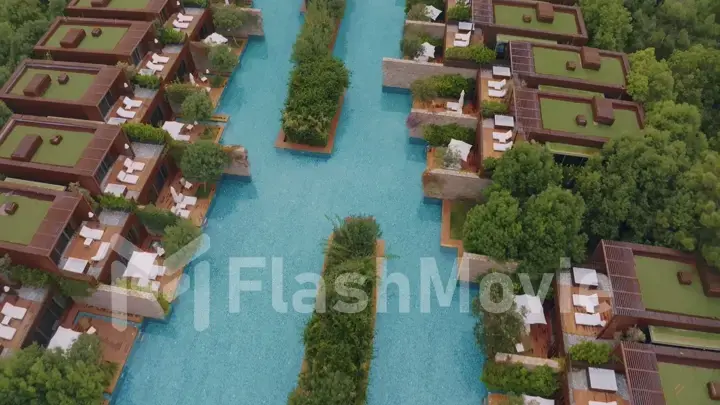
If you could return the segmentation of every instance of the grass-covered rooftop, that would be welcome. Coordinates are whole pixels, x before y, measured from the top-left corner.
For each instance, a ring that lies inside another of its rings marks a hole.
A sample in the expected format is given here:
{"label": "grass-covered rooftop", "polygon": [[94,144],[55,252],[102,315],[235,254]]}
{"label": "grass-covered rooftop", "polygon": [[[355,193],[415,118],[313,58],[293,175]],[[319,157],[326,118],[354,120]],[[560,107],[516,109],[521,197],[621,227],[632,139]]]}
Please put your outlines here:
{"label": "grass-covered rooftop", "polygon": [[[622,59],[617,57],[601,56],[601,64],[599,70],[586,69],[582,67],[580,52],[542,47],[535,45],[532,49],[534,64],[534,69],[537,74],[559,76],[574,79],[579,79],[591,82],[608,85],[624,85],[626,82]],[[566,70],[566,63],[569,61],[575,62],[576,68],[574,71]]]}
{"label": "grass-covered rooftop", "polygon": [[53,202],[15,195],[0,194],[0,206],[10,202],[18,204],[16,212],[12,215],[0,215],[0,241],[13,244],[27,245],[31,242],[40,225],[44,219]]}
{"label": "grass-covered rooftop", "polygon": [[[697,271],[693,266],[680,262],[653,258],[635,255],[636,274],[639,281],[644,305],[648,309],[696,316],[717,318],[720,314],[720,298],[712,298],[705,295]],[[683,285],[678,282],[677,271],[687,271],[692,273],[692,283],[688,285]]]}
{"label": "grass-covered rooftop", "polygon": [[[62,70],[35,68],[26,68],[13,87],[10,93],[22,96],[25,88],[36,74],[46,74],[50,75],[52,81],[48,89],[40,97],[44,99],[48,99],[66,101],[79,101],[86,93],[94,82],[96,75],[87,73],[81,73]],[[68,75],[69,79],[68,83],[64,84],[58,83],[57,76],[64,73]]]}
{"label": "grass-covered rooftop", "polygon": [[[110,9],[117,9],[138,10],[142,10],[146,8],[150,1],[151,0],[111,0],[108,5],[103,8]],[[80,7],[92,7],[91,0],[78,0],[73,6]]]}
{"label": "grass-covered rooftop", "polygon": [[[0,140],[0,157],[5,158],[9,158],[26,135],[39,135],[43,140],[42,144],[30,160],[34,163],[72,167],[78,162],[86,148],[92,139],[93,134],[88,132],[65,131],[49,128],[19,124],[14,126],[5,139]],[[50,140],[56,135],[61,135],[64,139],[57,145],[51,145]]]}
{"label": "grass-covered rooftop", "polygon": [[711,400],[708,394],[707,383],[720,380],[720,369],[713,369],[669,363],[658,362],[658,367],[666,405],[712,405],[717,403],[717,401]]}
{"label": "grass-covered rooftop", "polygon": [[85,37],[75,49],[91,51],[110,51],[114,50],[128,30],[128,27],[108,26],[101,26],[102,34],[97,37],[91,35],[92,30],[99,27],[88,25],[61,24],[43,45],[47,47],[52,47],[61,48],[60,43],[70,29],[83,29],[86,33]]}
{"label": "grass-covered rooftop", "polygon": [[[535,6],[530,5],[526,6],[520,5],[496,4],[493,7],[495,24],[509,26],[517,28],[539,30],[559,34],[575,35],[580,33],[580,29],[574,13],[560,12],[556,11],[554,15],[554,19],[552,23],[541,22],[537,19]],[[531,15],[531,22],[523,22],[523,15]]]}

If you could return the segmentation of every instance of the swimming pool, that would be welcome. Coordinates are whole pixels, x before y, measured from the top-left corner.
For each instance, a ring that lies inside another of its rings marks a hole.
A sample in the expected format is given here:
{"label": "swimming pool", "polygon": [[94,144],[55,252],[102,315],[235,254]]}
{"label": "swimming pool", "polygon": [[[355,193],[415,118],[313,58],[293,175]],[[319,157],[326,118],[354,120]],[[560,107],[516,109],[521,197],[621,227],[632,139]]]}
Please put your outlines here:
{"label": "swimming pool", "polygon": [[[416,292],[420,279],[420,257],[434,257],[445,282],[452,272],[454,251],[439,248],[440,206],[423,202],[420,177],[425,165],[424,146],[408,142],[405,120],[411,106],[408,94],[381,91],[381,58],[397,55],[403,20],[403,0],[350,0],[334,54],[344,59],[352,74],[332,158],[328,159],[297,155],[272,146],[280,127],[280,112],[285,99],[291,49],[302,20],[298,13],[299,1],[288,1],[280,8],[275,0],[255,0],[256,7],[263,9],[266,40],[251,40],[240,69],[235,72],[218,111],[232,116],[223,143],[247,146],[253,175],[252,183],[224,179],[205,228],[211,240],[210,250],[199,259],[211,266],[208,287],[194,285],[179,298],[168,323],[148,323],[127,365],[125,376],[113,402],[118,405],[151,404],[165,405],[226,404],[284,404],[296,383],[303,354],[302,333],[309,314],[276,312],[272,306],[270,258],[283,257],[285,301],[291,301],[294,292],[303,287],[292,279],[302,272],[320,273],[323,260],[323,243],[333,227],[327,217],[364,213],[375,216],[380,223],[391,259],[387,264],[387,273],[404,273]],[[410,314],[398,314],[398,289],[388,289],[388,313],[378,314],[368,401],[372,405],[406,404],[423,405],[477,404],[485,392],[479,379],[484,358],[475,346],[472,329],[474,321],[470,314],[459,312],[457,293],[449,309],[433,305],[431,314],[420,313],[420,294],[410,294]],[[259,279],[265,287],[261,292],[244,292],[236,299],[240,312],[229,312],[228,264],[230,256],[257,256],[266,258],[268,268],[244,270],[242,280]],[[198,332],[194,327],[195,291],[206,288],[210,291],[209,328]],[[188,270],[188,275],[200,274],[196,267]]]}

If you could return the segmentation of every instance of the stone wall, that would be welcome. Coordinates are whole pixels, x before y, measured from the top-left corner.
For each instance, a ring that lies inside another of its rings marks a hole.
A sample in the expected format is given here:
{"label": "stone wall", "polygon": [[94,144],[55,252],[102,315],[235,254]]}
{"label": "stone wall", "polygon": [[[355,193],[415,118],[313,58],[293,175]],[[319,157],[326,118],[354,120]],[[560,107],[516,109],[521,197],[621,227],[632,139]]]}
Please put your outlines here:
{"label": "stone wall", "polygon": [[487,256],[464,252],[458,267],[458,280],[465,282],[475,282],[479,275],[486,274],[493,269],[511,273],[516,271],[517,263],[511,262],[504,263],[494,260]]}
{"label": "stone wall", "polygon": [[412,29],[420,31],[418,32],[423,32],[433,37],[438,38],[444,38],[446,25],[442,23],[437,23],[409,20],[405,20],[405,29]]}
{"label": "stone wall", "polygon": [[412,109],[408,118],[408,122],[412,122],[413,124],[409,131],[409,136],[422,139],[423,137],[423,126],[429,124],[443,125],[452,124],[456,124],[460,126],[469,128],[476,129],[478,121],[478,117],[469,115],[459,114],[451,112],[438,112],[438,113],[420,109]]}
{"label": "stone wall", "polygon": [[225,169],[223,173],[225,174],[244,177],[250,177],[250,167],[247,150],[243,147],[238,145],[225,145],[223,148],[230,158],[229,164]]}
{"label": "stone wall", "polygon": [[389,58],[383,58],[382,64],[383,76],[383,86],[389,87],[409,89],[411,84],[418,79],[425,78],[430,76],[448,74],[460,74],[467,78],[476,78],[477,74],[477,70],[473,69],[468,69],[448,67],[438,63],[420,62],[409,60]]}
{"label": "stone wall", "polygon": [[446,169],[434,169],[423,172],[423,189],[425,197],[440,199],[453,199],[481,200],[483,189],[491,184],[491,180],[479,177],[477,174],[470,172],[464,172]]}
{"label": "stone wall", "polygon": [[154,294],[147,292],[131,290],[115,286],[100,284],[94,294],[89,297],[74,299],[88,305],[109,310],[115,312],[124,313],[158,319],[165,319],[165,312],[158,302]]}
{"label": "stone wall", "polygon": [[505,363],[509,364],[516,363],[520,363],[526,368],[530,370],[540,366],[546,365],[558,372],[564,371],[561,364],[557,360],[540,358],[513,354],[497,353],[495,357],[495,363]]}

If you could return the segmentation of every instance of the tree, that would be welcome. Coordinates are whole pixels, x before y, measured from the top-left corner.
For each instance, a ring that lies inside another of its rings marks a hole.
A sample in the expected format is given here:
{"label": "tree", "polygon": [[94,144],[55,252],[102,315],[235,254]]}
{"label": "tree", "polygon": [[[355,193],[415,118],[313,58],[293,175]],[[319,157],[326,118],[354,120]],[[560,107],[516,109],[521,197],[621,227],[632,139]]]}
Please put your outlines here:
{"label": "tree", "polygon": [[63,351],[59,349],[49,350],[33,345],[19,351],[7,358],[0,360],[0,405],[32,404],[37,405],[95,405],[102,402],[104,389],[110,383],[116,364],[103,362],[99,338],[95,335],[82,334],[69,350]]}
{"label": "tree", "polygon": [[648,48],[629,55],[631,69],[628,75],[628,81],[627,90],[634,100],[645,105],[648,109],[655,103],[668,100],[669,101],[675,100],[673,75],[666,61],[658,61],[655,57],[655,52],[654,48]]}
{"label": "tree", "polygon": [[630,12],[624,7],[623,0],[580,0],[580,5],[590,39],[590,45],[599,48],[620,51],[624,49],[632,29],[630,21]]}
{"label": "tree", "polygon": [[247,10],[233,5],[215,5],[212,9],[213,22],[217,30],[222,32],[229,33],[235,32],[246,26],[255,22],[256,21],[256,17],[248,12]]}
{"label": "tree", "polygon": [[708,143],[706,137],[701,131],[702,118],[700,112],[697,107],[686,103],[678,104],[670,100],[657,103],[646,113],[646,125],[662,131],[666,131],[670,137],[671,141],[679,140],[685,142],[689,156],[697,156],[708,148]]}
{"label": "tree", "polygon": [[463,245],[465,250],[469,252],[486,255],[498,260],[518,259],[520,246],[518,242],[523,231],[520,221],[520,208],[518,200],[511,195],[507,189],[491,193],[486,203],[474,207],[468,212],[463,232]]}
{"label": "tree", "polygon": [[310,0],[308,2],[310,7],[314,5],[321,9],[327,10],[332,18],[337,20],[342,18],[344,14],[346,4],[346,0]]}
{"label": "tree", "polygon": [[64,10],[67,4],[66,0],[49,0],[48,5],[48,15],[51,20],[57,17],[64,15]]}
{"label": "tree", "polygon": [[209,54],[209,59],[212,69],[219,72],[228,73],[232,72],[238,63],[238,56],[233,51],[231,47],[224,44],[211,47]]}
{"label": "tree", "polygon": [[166,252],[167,257],[173,256],[198,238],[202,235],[202,230],[190,221],[185,219],[179,219],[176,224],[166,227],[162,240],[162,244]]}
{"label": "tree", "polygon": [[165,229],[169,226],[175,225],[179,218],[171,212],[157,207],[153,204],[149,204],[141,209],[136,210],[136,214],[141,223],[153,234],[162,234]]}
{"label": "tree", "polygon": [[229,160],[222,147],[210,141],[201,141],[189,145],[184,152],[180,164],[180,168],[186,179],[192,182],[197,182],[204,183],[217,181],[221,176]]}
{"label": "tree", "polygon": [[583,231],[583,219],[585,212],[585,205],[583,199],[569,191],[556,186],[552,186],[538,194],[530,197],[524,206],[521,221],[523,231],[519,239],[519,243],[522,248],[521,252],[522,264],[526,271],[534,274],[552,272],[558,269],[562,257],[570,257],[573,262],[581,262],[584,258],[585,247],[587,242],[587,236]]}
{"label": "tree", "polygon": [[198,91],[189,95],[182,103],[181,107],[183,118],[190,122],[205,121],[209,120],[212,117],[213,107],[212,101],[206,91]]}
{"label": "tree", "polygon": [[0,101],[0,127],[4,126],[5,124],[13,114],[12,109],[11,111],[4,102]]}
{"label": "tree", "polygon": [[14,27],[18,27],[28,22],[43,19],[45,18],[41,4],[38,0],[0,0],[0,21],[6,21]]}
{"label": "tree", "polygon": [[560,185],[563,179],[563,172],[561,167],[555,163],[553,155],[548,149],[541,145],[533,143],[521,143],[508,150],[496,163],[492,174],[493,188],[502,188],[508,190],[512,196],[523,202],[531,196],[541,192],[550,186]]}
{"label": "tree", "polygon": [[303,63],[317,59],[318,57],[330,55],[331,52],[330,47],[335,27],[335,22],[327,10],[320,8],[316,1],[309,4],[304,23],[293,47],[292,60],[296,63]]}
{"label": "tree", "polygon": [[[480,298],[481,294],[489,294],[490,300],[495,303],[499,303],[503,298],[503,289],[501,285],[495,283],[489,285],[488,291],[482,290],[473,301],[473,313],[478,318],[474,330],[478,346],[483,349],[488,358],[494,358],[496,353],[515,353],[516,344],[520,342],[522,337],[525,332],[525,326],[523,317],[519,312],[514,300],[507,311],[499,312],[489,311],[484,308]],[[507,286],[510,290],[512,292],[512,286]]]}

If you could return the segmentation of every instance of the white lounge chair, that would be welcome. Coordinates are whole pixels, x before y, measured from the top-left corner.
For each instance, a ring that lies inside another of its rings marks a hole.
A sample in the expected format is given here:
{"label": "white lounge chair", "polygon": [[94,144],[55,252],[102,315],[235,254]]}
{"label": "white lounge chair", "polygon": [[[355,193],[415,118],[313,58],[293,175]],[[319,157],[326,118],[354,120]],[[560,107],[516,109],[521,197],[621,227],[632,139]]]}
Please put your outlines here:
{"label": "white lounge chair", "polygon": [[9,341],[13,339],[16,332],[16,329],[5,325],[0,325],[0,338]]}
{"label": "white lounge chair", "polygon": [[188,29],[190,24],[186,22],[186,23],[181,22],[178,20],[174,20],[173,23],[173,27],[177,29]]}
{"label": "white lounge chair", "polygon": [[514,142],[509,142],[507,143],[493,143],[493,147],[494,151],[503,152],[508,150],[512,147],[513,143]]}
{"label": "white lounge chair", "polygon": [[9,325],[12,319],[10,316],[4,316],[3,320],[0,323],[0,324],[5,325]]}
{"label": "white lounge chair", "polygon": [[96,333],[97,332],[96,328],[91,326],[85,333],[89,335],[92,335]]}
{"label": "white lounge chair", "polygon": [[127,173],[123,171],[120,171],[117,176],[117,179],[122,182],[129,184],[137,184],[139,177],[136,175],[132,175]]}
{"label": "white lounge chair", "polygon": [[194,206],[197,202],[197,197],[195,196],[184,196],[181,194],[179,195],[183,196],[182,200],[180,203],[181,205],[186,206]]}
{"label": "white lounge chair", "polygon": [[138,108],[143,105],[142,104],[142,100],[137,100],[131,99],[127,96],[123,98],[123,103],[125,108],[129,109],[134,108]]}
{"label": "white lounge chair", "polygon": [[512,75],[511,76],[511,71],[509,67],[499,66],[493,66],[492,71],[493,76],[510,78]]}
{"label": "white lounge chair", "polygon": [[[456,37],[454,40],[453,45],[455,47],[468,47],[470,44],[470,34],[472,33],[468,33],[467,38],[463,36],[462,35],[463,34],[456,34]],[[460,39],[456,38],[461,35]]]}
{"label": "white lounge chair", "polygon": [[2,309],[1,313],[4,315],[14,319],[22,320],[27,313],[27,309],[22,307],[16,306],[6,302]]}
{"label": "white lounge chair", "polygon": [[510,128],[514,128],[514,117],[512,116],[500,115],[495,115],[494,118],[494,122],[495,126]]}
{"label": "white lounge chair", "polygon": [[135,117],[136,113],[136,112],[126,110],[121,107],[119,107],[116,112],[118,116],[123,117],[121,118],[131,119]]}
{"label": "white lounge chair", "polygon": [[597,313],[593,314],[587,314],[575,312],[574,314],[575,320],[576,325],[593,326],[605,326],[606,322],[602,320],[600,314]]}
{"label": "white lounge chair", "polygon": [[96,253],[90,260],[94,262],[98,262],[104,260],[108,253],[110,249],[110,242],[102,242]]}
{"label": "white lounge chair", "polygon": [[127,119],[118,117],[110,117],[107,121],[108,124],[113,125],[121,125],[127,122]]}
{"label": "white lounge chair", "polygon": [[507,83],[507,81],[508,80],[504,79],[501,81],[493,81],[491,80],[486,83],[488,83],[488,87],[492,88],[496,90],[500,90],[504,88]]}
{"label": "white lounge chair", "polygon": [[499,142],[505,143],[506,142],[513,136],[512,130],[508,130],[508,131],[504,133],[498,132],[493,132],[493,139]]}
{"label": "white lounge chair", "polygon": [[471,22],[459,22],[458,25],[459,30],[466,31],[473,31],[474,29],[474,24]]}
{"label": "white lounge chair", "polygon": [[430,18],[434,21],[439,17],[442,12],[443,11],[432,6],[426,6],[425,9],[425,15]]}
{"label": "white lounge chair", "polygon": [[473,32],[467,32],[465,33],[456,33],[455,36],[455,40],[465,41],[469,41],[471,37],[472,33]]}
{"label": "white lounge chair", "polygon": [[186,189],[191,189],[193,185],[193,184],[188,181],[185,178],[181,178],[180,181],[181,186]]}
{"label": "white lounge chair", "polygon": [[146,63],[146,67],[154,72],[160,72],[163,70],[164,66],[165,65],[157,64],[153,63],[152,61],[149,61]]}
{"label": "white lounge chair", "polygon": [[181,22],[186,23],[193,21],[194,17],[195,16],[186,16],[179,12],[177,15],[177,20]]}
{"label": "white lounge chair", "polygon": [[104,234],[104,230],[102,229],[96,229],[90,228],[86,226],[83,226],[80,231],[79,235],[84,238],[97,240],[101,240]]}
{"label": "white lounge chair", "polygon": [[583,307],[588,313],[592,314],[596,312],[595,310],[600,304],[599,299],[597,294],[588,295],[572,294],[573,306]]}
{"label": "white lounge chair", "polygon": [[465,91],[463,90],[462,89],[460,97],[457,103],[453,102],[447,102],[446,104],[446,108],[452,111],[456,111],[457,112],[462,113],[462,108],[464,104]]}
{"label": "white lounge chair", "polygon": [[507,94],[507,89],[497,90],[490,89],[488,90],[488,94],[490,97],[499,98],[504,98]]}
{"label": "white lounge chair", "polygon": [[170,58],[170,57],[165,56],[161,56],[155,53],[153,53],[151,57],[154,64],[164,64],[169,62]]}

